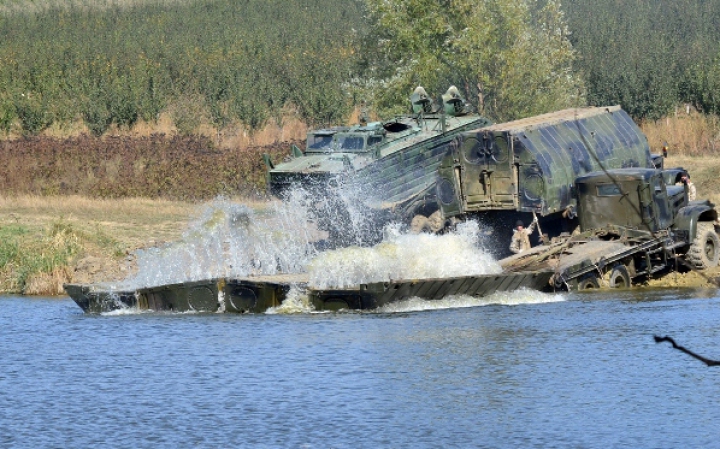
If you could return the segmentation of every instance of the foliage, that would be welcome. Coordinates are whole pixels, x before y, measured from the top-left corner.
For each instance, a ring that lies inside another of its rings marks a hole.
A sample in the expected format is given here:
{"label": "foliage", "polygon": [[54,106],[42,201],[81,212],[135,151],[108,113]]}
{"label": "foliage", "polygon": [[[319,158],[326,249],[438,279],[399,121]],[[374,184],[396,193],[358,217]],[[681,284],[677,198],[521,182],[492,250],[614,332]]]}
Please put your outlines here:
{"label": "foliage", "polygon": [[656,119],[670,112],[678,102],[690,102],[707,111],[716,110],[713,98],[720,98],[720,86],[714,83],[718,73],[716,56],[720,47],[720,2],[685,0],[631,0],[620,2],[613,0],[565,0],[564,6],[572,33],[573,45],[582,56],[577,62],[577,68],[585,74],[588,102],[593,105],[621,104],[635,119]]}
{"label": "foliage", "polygon": [[714,58],[692,64],[686,71],[687,77],[684,87],[685,98],[695,106],[700,111],[717,115],[720,114],[720,51]]}
{"label": "foliage", "polygon": [[0,141],[0,191],[7,195],[29,194],[44,195],[79,195],[97,198],[116,198],[139,197],[190,200],[208,200],[220,195],[252,194],[265,191],[266,170],[262,160],[262,153],[267,152],[276,162],[289,153],[290,143],[278,144],[272,147],[224,150],[216,148],[209,139],[190,136],[165,137],[160,134],[145,138],[113,137],[99,138],[88,136],[59,140],[43,137],[31,137],[15,141]]}
{"label": "foliage", "polygon": [[31,276],[41,274],[50,274],[57,270],[67,267],[71,260],[80,250],[82,246],[78,235],[72,227],[60,221],[55,221],[41,236],[36,236],[26,227],[17,225],[0,227],[0,291],[24,291],[26,284]]}
{"label": "foliage", "polygon": [[442,93],[451,85],[456,85],[475,98],[481,111],[498,120],[512,119],[581,104],[583,100],[581,79],[571,70],[576,55],[568,39],[568,32],[559,1],[552,0],[535,12],[529,0],[459,0],[438,2],[429,0],[368,0],[371,25],[370,39],[366,40],[366,73],[377,81],[369,84],[375,105],[381,113],[397,113],[415,87],[422,84],[428,92]]}
{"label": "foliage", "polygon": [[295,104],[306,121],[337,122],[353,107],[341,85],[354,74],[356,33],[347,33],[348,28],[362,29],[361,6],[357,1],[303,0],[191,0],[174,2],[148,0],[125,4],[96,2],[97,8],[82,2],[35,2],[22,13],[19,8],[0,9],[0,121],[0,128],[7,130],[16,119],[26,134],[36,134],[56,120],[67,122],[81,116],[94,134],[101,135],[112,125],[129,127],[139,120],[152,121],[171,104],[182,98],[196,99],[200,104],[194,108],[209,109],[212,122],[219,127],[238,120],[253,130],[261,127],[269,117],[278,116],[285,104]]}

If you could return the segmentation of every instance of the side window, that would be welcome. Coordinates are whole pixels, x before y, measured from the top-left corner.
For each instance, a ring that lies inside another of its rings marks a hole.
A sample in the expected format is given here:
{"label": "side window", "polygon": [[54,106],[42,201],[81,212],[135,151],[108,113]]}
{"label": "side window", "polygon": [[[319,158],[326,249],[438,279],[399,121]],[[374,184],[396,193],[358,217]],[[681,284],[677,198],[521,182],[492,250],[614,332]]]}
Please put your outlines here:
{"label": "side window", "polygon": [[622,192],[618,186],[614,184],[598,184],[597,187],[597,196],[621,196]]}
{"label": "side window", "polygon": [[357,136],[350,136],[342,138],[341,143],[341,148],[347,150],[362,150],[364,147],[364,138]]}
{"label": "side window", "polygon": [[370,136],[367,142],[368,146],[372,146],[377,144],[381,142],[382,140],[382,136]]}

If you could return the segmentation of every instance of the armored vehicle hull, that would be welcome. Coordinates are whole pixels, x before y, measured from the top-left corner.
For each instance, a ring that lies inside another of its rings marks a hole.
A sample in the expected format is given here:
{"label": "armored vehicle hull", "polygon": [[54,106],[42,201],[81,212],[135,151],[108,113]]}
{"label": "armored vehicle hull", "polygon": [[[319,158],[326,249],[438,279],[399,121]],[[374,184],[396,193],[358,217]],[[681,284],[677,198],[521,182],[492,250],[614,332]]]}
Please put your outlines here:
{"label": "armored vehicle hull", "polygon": [[[267,160],[269,192],[284,199],[295,190],[302,190],[308,193],[315,207],[315,214],[321,228],[339,236],[352,231],[358,223],[348,223],[359,218],[373,221],[369,228],[378,229],[385,223],[396,220],[408,223],[418,213],[430,214],[437,209],[435,185],[440,164],[447,151],[447,146],[458,134],[489,125],[489,119],[467,112],[454,87],[443,96],[445,109],[434,109],[420,87],[412,97],[417,108],[414,114],[383,122],[377,122],[349,127],[339,127],[310,131],[304,153],[295,147],[290,160],[276,165]],[[346,210],[348,201],[360,212],[354,217],[349,217]]]}

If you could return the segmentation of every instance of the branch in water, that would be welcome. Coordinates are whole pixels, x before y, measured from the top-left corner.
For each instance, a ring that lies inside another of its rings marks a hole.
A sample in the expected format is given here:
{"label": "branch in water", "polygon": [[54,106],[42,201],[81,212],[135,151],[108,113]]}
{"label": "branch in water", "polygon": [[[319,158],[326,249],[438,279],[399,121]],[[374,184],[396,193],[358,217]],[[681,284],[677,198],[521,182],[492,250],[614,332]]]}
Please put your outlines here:
{"label": "branch in water", "polygon": [[664,337],[654,336],[655,343],[660,343],[666,341],[670,342],[674,348],[679,350],[703,362],[708,366],[720,366],[720,361],[711,360],[701,356],[681,346],[677,345],[675,341],[670,337],[666,336]]}

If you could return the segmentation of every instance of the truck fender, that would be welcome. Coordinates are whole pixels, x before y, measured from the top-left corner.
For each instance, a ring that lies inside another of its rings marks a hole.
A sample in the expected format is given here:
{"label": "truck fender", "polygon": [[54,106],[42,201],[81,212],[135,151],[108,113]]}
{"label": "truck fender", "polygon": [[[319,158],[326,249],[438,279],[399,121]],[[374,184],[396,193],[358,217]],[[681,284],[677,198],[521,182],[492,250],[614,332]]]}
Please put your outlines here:
{"label": "truck fender", "polygon": [[709,221],[713,222],[717,220],[717,212],[709,201],[702,203],[694,203],[679,209],[675,219],[673,229],[679,231],[687,232],[688,243],[692,241],[697,237],[697,225],[699,221]]}

